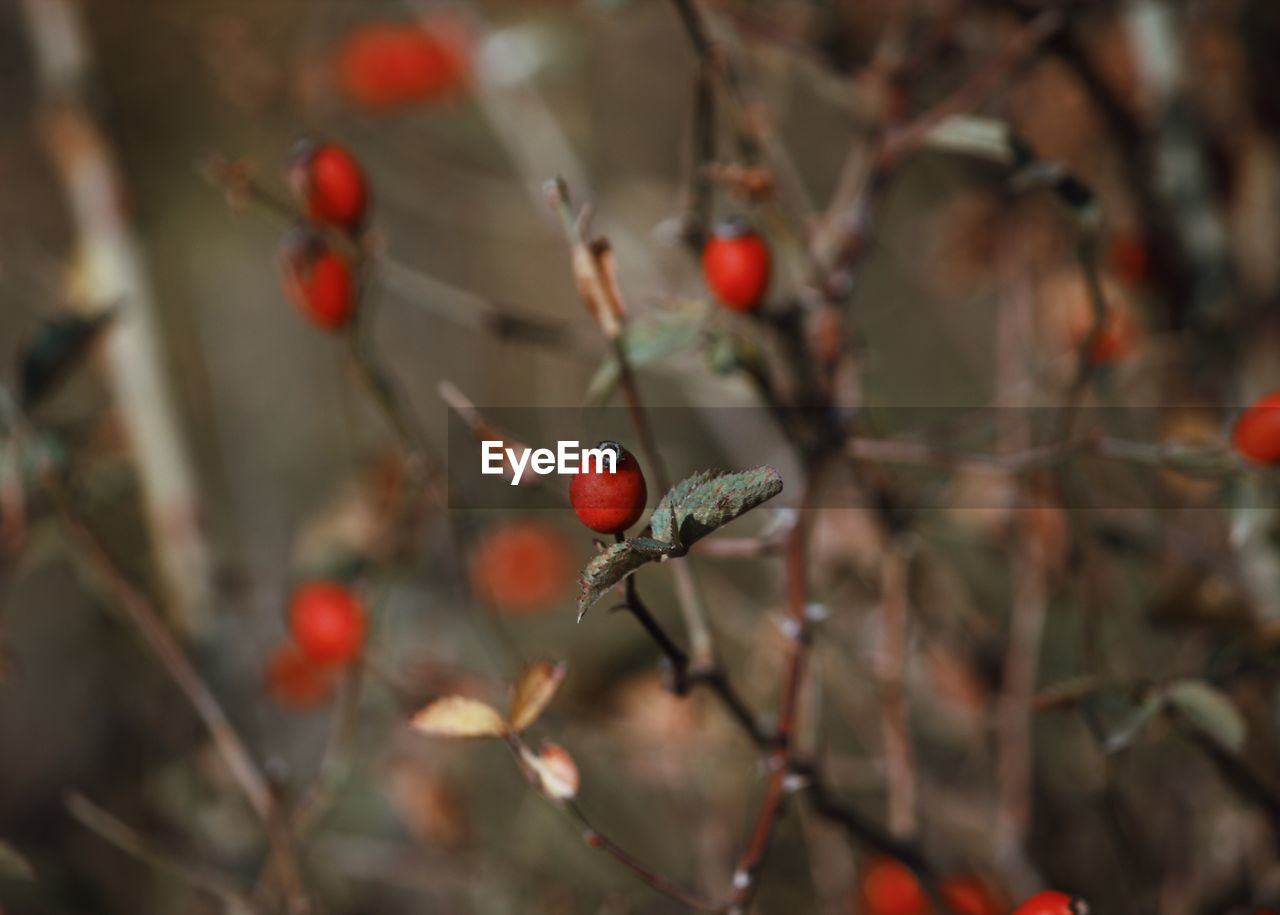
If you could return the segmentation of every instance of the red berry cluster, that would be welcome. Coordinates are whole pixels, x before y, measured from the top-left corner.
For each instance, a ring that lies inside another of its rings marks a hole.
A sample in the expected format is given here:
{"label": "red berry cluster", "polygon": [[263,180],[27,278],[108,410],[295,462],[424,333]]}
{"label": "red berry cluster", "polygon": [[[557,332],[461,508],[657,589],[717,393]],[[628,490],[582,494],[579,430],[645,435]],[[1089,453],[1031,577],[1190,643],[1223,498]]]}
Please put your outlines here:
{"label": "red berry cluster", "polygon": [[[904,864],[887,857],[880,857],[872,860],[859,876],[855,911],[862,915],[932,915],[935,911],[918,879]],[[943,880],[938,889],[944,903],[953,915],[1007,915],[1008,907],[995,887],[987,880],[975,874],[958,874]]]}
{"label": "red berry cluster", "polygon": [[268,661],[266,677],[269,690],[284,704],[303,707],[318,704],[328,697],[336,673],[351,664],[359,655],[364,645],[366,630],[366,615],[360,600],[349,588],[338,582],[321,580],[304,583],[293,592],[288,609],[288,623],[291,641],[279,646]]}
{"label": "red berry cluster", "polygon": [[354,317],[359,299],[357,271],[347,250],[335,240],[334,232],[342,234],[355,241],[364,225],[369,195],[363,171],[353,156],[338,144],[303,141],[296,146],[289,159],[286,173],[287,181],[310,223],[292,232],[284,244],[281,259],[282,278],[287,296],[313,323],[329,331],[346,327]]}

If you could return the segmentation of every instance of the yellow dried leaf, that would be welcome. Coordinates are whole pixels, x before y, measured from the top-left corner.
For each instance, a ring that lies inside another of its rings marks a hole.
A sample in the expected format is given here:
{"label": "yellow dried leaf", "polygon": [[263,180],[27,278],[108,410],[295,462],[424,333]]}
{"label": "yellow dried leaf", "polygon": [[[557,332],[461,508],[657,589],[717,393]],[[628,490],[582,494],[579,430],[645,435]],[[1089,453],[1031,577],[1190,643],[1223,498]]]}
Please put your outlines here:
{"label": "yellow dried leaf", "polygon": [[573,798],[577,793],[579,786],[579,775],[578,770],[571,756],[558,744],[548,741],[542,744],[539,754],[534,755],[526,748],[522,749],[523,760],[535,777],[541,791],[549,797],[556,800],[565,800]]}
{"label": "yellow dried leaf", "polygon": [[506,733],[507,727],[500,714],[492,707],[481,701],[459,696],[448,696],[431,703],[415,715],[411,722],[413,728],[425,734],[447,737],[489,737],[500,736]]}
{"label": "yellow dried leaf", "polygon": [[514,685],[508,718],[511,729],[517,732],[522,731],[534,723],[553,698],[566,673],[565,664],[547,661],[539,661],[527,666]]}

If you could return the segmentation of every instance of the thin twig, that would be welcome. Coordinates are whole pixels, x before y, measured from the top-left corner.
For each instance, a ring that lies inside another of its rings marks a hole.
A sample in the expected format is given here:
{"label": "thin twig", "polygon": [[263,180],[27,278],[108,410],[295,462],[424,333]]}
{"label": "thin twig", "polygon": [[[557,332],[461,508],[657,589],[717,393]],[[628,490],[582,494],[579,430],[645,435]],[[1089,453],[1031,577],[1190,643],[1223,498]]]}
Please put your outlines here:
{"label": "thin twig", "polygon": [[166,849],[80,794],[72,793],[65,801],[68,813],[82,825],[122,851],[158,870],[168,873],[187,885],[218,898],[232,911],[251,915],[255,910],[246,896],[231,877],[206,866],[187,863],[176,858]]}

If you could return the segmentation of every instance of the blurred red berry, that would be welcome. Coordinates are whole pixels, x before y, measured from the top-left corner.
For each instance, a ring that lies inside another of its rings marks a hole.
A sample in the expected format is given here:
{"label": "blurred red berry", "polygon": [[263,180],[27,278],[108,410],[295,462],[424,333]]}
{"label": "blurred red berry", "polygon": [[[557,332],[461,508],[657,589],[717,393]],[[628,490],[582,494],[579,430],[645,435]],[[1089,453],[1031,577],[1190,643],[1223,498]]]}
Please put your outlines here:
{"label": "blurred red berry", "polygon": [[942,898],[953,915],[1008,915],[1008,906],[988,881],[976,875],[966,874],[951,877],[943,881],[940,887]]}
{"label": "blurred red berry", "polygon": [[1149,275],[1149,260],[1146,245],[1140,236],[1130,233],[1122,233],[1112,237],[1106,252],[1106,265],[1110,271],[1131,287],[1140,287],[1146,283]]}
{"label": "blurred red berry", "polygon": [[859,876],[858,893],[860,915],[929,915],[929,906],[925,895],[915,875],[902,863],[888,857],[878,857],[871,860]]}
{"label": "blurred red berry", "polygon": [[321,236],[309,230],[299,230],[288,238],[283,246],[281,259],[282,279],[286,295],[315,325],[330,330],[339,329],[350,322],[356,310],[357,300],[357,283],[353,268],[347,257]]}
{"label": "blurred red berry", "polygon": [[1083,900],[1061,892],[1049,890],[1040,892],[1027,899],[1015,910],[1014,915],[1088,915],[1089,909]]}
{"label": "blurred red berry", "polygon": [[646,507],[647,489],[642,470],[633,455],[616,443],[606,441],[599,444],[596,448],[612,450],[618,455],[614,471],[610,473],[607,467],[598,467],[593,459],[589,469],[583,468],[572,479],[570,485],[570,502],[579,519],[591,529],[603,534],[616,534],[624,531],[638,520]]}
{"label": "blurred red berry", "polygon": [[335,144],[304,140],[296,145],[287,162],[286,176],[290,186],[311,220],[355,232],[363,222],[369,197],[366,179],[358,162],[347,150]]}
{"label": "blurred red berry", "polygon": [[716,297],[729,309],[742,312],[754,311],[761,303],[768,288],[771,269],[771,257],[768,247],[758,234],[739,225],[728,224],[718,228],[702,249],[702,266],[705,280]]}
{"label": "blurred red berry", "polygon": [[563,594],[573,577],[573,565],[567,544],[561,534],[550,526],[531,521],[513,521],[495,528],[486,534],[472,550],[469,562],[469,575],[473,590],[489,603],[501,609],[517,612],[528,612],[547,606]]}
{"label": "blurred red berry", "polygon": [[318,664],[292,643],[285,643],[278,646],[269,657],[265,671],[265,680],[268,691],[281,704],[298,708],[314,707],[329,699],[333,685],[333,670]]}
{"label": "blurred red berry", "polygon": [[352,661],[362,649],[366,630],[366,621],[363,607],[353,592],[342,584],[330,581],[315,581],[300,586],[293,592],[289,609],[289,627],[294,640],[303,653],[316,664],[342,666]]}
{"label": "blurred red berry", "polygon": [[1232,431],[1232,443],[1237,452],[1250,460],[1261,463],[1275,463],[1280,461],[1280,390],[1269,393],[1261,397],[1243,411],[1237,419]]}
{"label": "blurred red berry", "polygon": [[367,25],[353,32],[344,40],[336,55],[337,80],[342,90],[353,102],[365,108],[383,111],[447,98],[458,90],[466,78],[468,57],[465,37],[458,21],[437,17],[417,23],[382,23]]}
{"label": "blurred red berry", "polygon": [[[1136,348],[1139,337],[1139,329],[1131,315],[1125,310],[1114,308],[1107,310],[1102,326],[1090,347],[1089,353],[1091,361],[1098,365],[1110,364],[1120,361],[1128,355]],[[1092,321],[1079,332],[1079,342],[1084,343],[1092,329]]]}

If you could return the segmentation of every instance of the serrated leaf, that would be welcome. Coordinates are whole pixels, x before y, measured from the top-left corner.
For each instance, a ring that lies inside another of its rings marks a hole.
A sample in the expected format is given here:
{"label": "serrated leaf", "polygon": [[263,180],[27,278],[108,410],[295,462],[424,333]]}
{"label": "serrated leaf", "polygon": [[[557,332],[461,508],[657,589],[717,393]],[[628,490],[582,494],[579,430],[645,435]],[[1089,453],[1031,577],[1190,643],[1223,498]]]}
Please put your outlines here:
{"label": "serrated leaf", "polygon": [[1246,737],[1246,723],[1233,701],[1223,692],[1200,680],[1186,680],[1173,684],[1167,691],[1167,700],[1183,721],[1227,750],[1237,753],[1243,749]]}
{"label": "serrated leaf", "polygon": [[657,554],[638,550],[629,540],[610,545],[591,560],[584,569],[579,580],[580,593],[577,601],[578,617],[579,622],[590,607],[612,588],[637,569],[657,558]]}
{"label": "serrated leaf", "polygon": [[508,719],[510,729],[515,732],[522,731],[534,723],[551,701],[563,680],[567,669],[564,664],[547,661],[537,661],[525,668],[514,685]]}
{"label": "serrated leaf", "polygon": [[67,314],[51,317],[42,323],[23,347],[20,357],[18,392],[20,404],[24,411],[33,408],[69,376],[81,363],[93,344],[111,323],[115,316],[115,309],[108,309],[93,315]]}
{"label": "serrated leaf", "polygon": [[[626,328],[622,340],[627,358],[632,368],[651,364],[692,346],[698,342],[702,320],[701,314],[687,311],[657,313],[652,319],[632,322]],[[587,404],[598,405],[607,402],[616,389],[620,375],[616,358],[611,353],[597,369],[588,386],[586,400]]]}
{"label": "serrated leaf", "polygon": [[577,767],[571,756],[559,745],[546,740],[541,746],[539,753],[535,755],[526,747],[521,746],[521,759],[528,769],[540,790],[547,796],[555,800],[567,800],[573,798],[578,792],[580,779]]}
{"label": "serrated leaf", "polygon": [[31,881],[35,879],[35,871],[29,860],[20,852],[4,840],[0,840],[0,878]]}
{"label": "serrated leaf", "polygon": [[686,549],[705,536],[779,494],[783,488],[783,482],[778,472],[766,464],[751,470],[736,473],[708,472],[697,474],[678,484],[660,502],[651,523],[655,538],[679,544]]}
{"label": "serrated leaf", "polygon": [[411,722],[411,726],[422,733],[434,736],[460,738],[501,736],[507,733],[506,722],[496,709],[481,701],[459,696],[448,696],[431,703],[415,715]]}
{"label": "serrated leaf", "polygon": [[681,509],[695,490],[719,476],[720,472],[707,470],[696,473],[673,486],[662,498],[651,515],[651,527],[654,538],[669,543],[677,542],[678,523],[676,519],[682,515]]}

